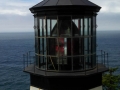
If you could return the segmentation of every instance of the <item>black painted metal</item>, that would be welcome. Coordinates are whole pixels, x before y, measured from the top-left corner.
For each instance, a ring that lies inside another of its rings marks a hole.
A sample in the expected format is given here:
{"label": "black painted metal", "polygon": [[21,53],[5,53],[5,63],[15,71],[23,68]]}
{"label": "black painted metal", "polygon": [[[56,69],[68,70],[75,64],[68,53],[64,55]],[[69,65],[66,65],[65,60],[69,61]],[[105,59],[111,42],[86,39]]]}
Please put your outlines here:
{"label": "black painted metal", "polygon": [[[104,51],[106,53],[101,53],[102,50],[99,50],[97,51],[98,53],[96,57],[97,63],[96,61],[97,66],[95,67],[98,69],[92,68],[87,70],[83,69],[85,70],[76,70],[72,71],[74,70],[68,71],[61,71],[55,70],[57,71],[51,70],[47,70],[47,69],[44,71],[53,72],[69,72],[67,73],[72,72],[74,72],[72,73],[77,72],[84,72],[85,71],[94,70],[95,74],[97,72],[98,73],[102,71],[103,73],[105,69],[105,71],[108,70],[109,66],[108,55],[109,54]],[[36,60],[35,56],[35,52],[31,51],[29,51],[30,54],[27,54],[27,53],[23,55],[24,65],[24,71],[26,72],[30,72],[35,74],[38,72],[36,71],[35,73],[36,65],[35,67],[36,63],[35,65]],[[31,67],[27,67],[33,65],[34,65],[33,69],[34,68],[32,71]],[[86,72],[84,74],[82,73],[82,75],[86,75],[87,75]],[[39,68],[39,69],[37,68],[38,70],[42,70]],[[29,58],[27,61],[27,57]],[[104,63],[105,61],[107,63]],[[104,66],[99,66],[102,65]],[[28,56],[26,55],[30,55]],[[102,57],[103,56],[105,57]],[[104,59],[104,62],[103,61]],[[101,65],[98,65],[99,64]]]}
{"label": "black painted metal", "polygon": [[[24,59],[25,68],[24,71],[28,73],[30,73],[31,85],[35,87],[42,88],[48,90],[86,90],[102,85],[102,73],[108,70],[107,65],[106,67],[108,60],[108,54],[104,53],[103,54],[101,50],[101,55],[95,55],[97,54],[96,49],[96,17],[97,13],[101,8],[101,7],[87,0],[43,0],[43,1],[30,8],[30,11],[34,14],[35,22],[35,27],[34,25],[35,33],[35,51],[34,56],[33,54],[34,59],[28,60],[29,59],[28,54],[23,56],[27,58],[28,59]],[[60,52],[59,47],[60,49],[60,45],[65,47],[65,44],[67,48],[66,52],[64,48],[64,54]],[[60,38],[64,38],[63,43],[59,41]],[[77,24],[74,21],[76,18]],[[57,52],[56,47],[57,45],[58,50]],[[101,61],[99,60],[104,60],[100,63]],[[49,23],[47,21],[48,19]],[[91,20],[91,22],[88,21]]]}
{"label": "black painted metal", "polygon": [[31,85],[35,87],[44,89],[49,90],[88,90],[92,88],[94,88],[98,86],[101,86],[102,82],[101,80],[102,78],[102,74],[100,73],[98,73],[93,75],[87,76],[74,76],[76,77],[70,76],[64,76],[48,77],[39,76],[32,74],[30,75],[31,81]]}
{"label": "black painted metal", "polygon": [[80,15],[84,14],[89,15],[97,14],[98,13],[95,13],[99,11],[101,7],[95,4],[94,4],[91,2],[87,0],[43,0],[43,1],[34,6],[30,8],[30,11],[35,15],[64,15],[62,14],[67,15],[73,15],[77,14],[75,15]]}
{"label": "black painted metal", "polygon": [[37,4],[30,9],[46,6],[62,6],[66,5],[64,6],[68,5],[72,6],[73,5],[88,6],[91,6],[100,8],[101,7],[87,0],[43,0],[43,1]]}

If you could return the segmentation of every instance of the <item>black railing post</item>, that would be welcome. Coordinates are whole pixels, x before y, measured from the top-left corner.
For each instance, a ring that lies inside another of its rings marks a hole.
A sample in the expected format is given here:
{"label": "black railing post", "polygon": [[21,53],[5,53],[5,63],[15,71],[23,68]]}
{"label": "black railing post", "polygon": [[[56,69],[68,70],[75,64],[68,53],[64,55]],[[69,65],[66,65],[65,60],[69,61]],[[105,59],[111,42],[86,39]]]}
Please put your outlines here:
{"label": "black railing post", "polygon": [[28,66],[28,52],[27,54],[27,68]]}
{"label": "black railing post", "polygon": [[104,52],[104,67],[105,65],[105,50]]}
{"label": "black railing post", "polygon": [[24,66],[23,67],[25,71],[25,55],[23,53],[23,64]]}
{"label": "black railing post", "polygon": [[35,58],[36,60],[36,56],[35,54],[34,65],[34,74],[35,72],[35,68],[36,62]]}
{"label": "black railing post", "polygon": [[107,55],[107,65],[109,69],[109,65],[108,56],[108,52]]}
{"label": "black railing post", "polygon": [[103,65],[103,52],[102,54],[103,51],[101,49],[101,62]]}
{"label": "black railing post", "polygon": [[29,55],[30,65],[31,63],[31,51],[29,51]]}
{"label": "black railing post", "polygon": [[86,57],[84,57],[85,67],[85,76],[86,74]]}
{"label": "black railing post", "polygon": [[96,58],[97,70],[98,73],[98,56],[97,54]]}
{"label": "black railing post", "polygon": [[[99,58],[99,56],[101,57],[101,62],[106,68],[106,65],[109,69],[109,62],[108,57],[108,53],[104,52],[106,51],[100,50],[101,54],[101,55],[98,55],[97,56],[98,60]],[[98,61],[99,63],[99,59]]]}

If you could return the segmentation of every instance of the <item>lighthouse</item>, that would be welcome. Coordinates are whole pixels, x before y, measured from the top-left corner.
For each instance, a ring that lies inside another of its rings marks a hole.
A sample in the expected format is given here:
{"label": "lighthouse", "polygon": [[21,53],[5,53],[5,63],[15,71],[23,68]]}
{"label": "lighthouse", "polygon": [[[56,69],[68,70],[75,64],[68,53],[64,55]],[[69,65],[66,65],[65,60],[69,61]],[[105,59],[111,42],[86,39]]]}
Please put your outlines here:
{"label": "lighthouse", "polygon": [[34,19],[35,44],[35,50],[34,54],[33,63],[28,64],[29,60],[28,55],[27,58],[27,65],[24,70],[26,72],[30,74],[30,90],[102,90],[102,73],[103,73],[109,70],[105,63],[105,55],[102,56],[101,60],[104,60],[103,62],[98,61],[98,59],[96,47],[96,30],[97,26],[96,21],[97,14],[101,8],[101,7],[87,0],[44,0],[30,8],[31,13],[33,13]]}

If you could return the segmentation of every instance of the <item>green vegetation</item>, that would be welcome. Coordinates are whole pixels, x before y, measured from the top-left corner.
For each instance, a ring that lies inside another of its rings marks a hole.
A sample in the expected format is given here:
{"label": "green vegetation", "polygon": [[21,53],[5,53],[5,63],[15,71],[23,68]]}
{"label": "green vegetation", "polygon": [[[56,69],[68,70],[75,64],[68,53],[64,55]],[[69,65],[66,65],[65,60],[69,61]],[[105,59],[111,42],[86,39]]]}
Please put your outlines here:
{"label": "green vegetation", "polygon": [[102,78],[102,82],[104,89],[102,90],[120,90],[120,75],[116,75],[113,73],[119,69],[117,68],[110,68],[108,72],[103,74]]}

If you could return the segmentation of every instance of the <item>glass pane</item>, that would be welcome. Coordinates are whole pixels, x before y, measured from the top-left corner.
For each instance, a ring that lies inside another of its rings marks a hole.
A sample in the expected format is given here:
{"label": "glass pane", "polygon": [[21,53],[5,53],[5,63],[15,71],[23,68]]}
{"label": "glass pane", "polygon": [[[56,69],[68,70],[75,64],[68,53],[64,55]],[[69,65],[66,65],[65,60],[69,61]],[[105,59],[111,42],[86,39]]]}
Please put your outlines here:
{"label": "glass pane", "polygon": [[89,35],[91,35],[91,18],[89,18]]}
{"label": "glass pane", "polygon": [[85,24],[84,31],[84,35],[88,35],[88,18],[84,18],[84,26]]}
{"label": "glass pane", "polygon": [[45,52],[47,51],[46,46],[47,48],[46,43],[46,38],[44,38],[44,55],[48,54]]}
{"label": "glass pane", "polygon": [[38,53],[38,38],[35,38],[35,53]]}
{"label": "glass pane", "polygon": [[93,69],[94,66],[94,57],[92,53],[91,58],[91,65]]}
{"label": "glass pane", "polygon": [[84,65],[85,67],[84,63],[85,65],[84,56],[80,56],[80,60],[79,61],[81,69],[82,70],[84,70]]}
{"label": "glass pane", "polygon": [[42,30],[43,26],[42,28],[42,19],[40,17],[39,21],[40,33],[39,31],[41,38],[42,36],[42,32],[43,34]]}
{"label": "glass pane", "polygon": [[81,46],[80,48],[81,45],[79,44],[81,44],[79,38],[73,38],[73,55],[79,55],[80,53]]}
{"label": "glass pane", "polygon": [[66,66],[67,62],[67,57],[63,56],[60,56],[59,59],[58,63],[64,65],[65,64]]}
{"label": "glass pane", "polygon": [[87,70],[89,67],[89,59],[88,55],[86,56],[85,57],[85,69]]}
{"label": "glass pane", "polygon": [[95,50],[94,43],[94,37],[92,37],[92,55],[94,52],[94,48]]}
{"label": "glass pane", "polygon": [[46,26],[47,24],[47,29],[46,27],[47,31],[46,33],[47,35],[48,36],[54,36],[52,37],[56,36],[55,37],[59,35],[57,35],[58,33],[58,29],[57,20],[57,16],[48,16],[47,18],[46,16],[46,21],[44,23],[46,23],[46,25],[44,24]]}
{"label": "glass pane", "polygon": [[65,70],[70,70],[71,72],[72,68],[72,58],[71,57],[67,57],[67,64],[65,66]]}
{"label": "glass pane", "polygon": [[88,38],[84,38],[84,53],[85,55],[88,54]]}
{"label": "glass pane", "polygon": [[83,26],[84,28],[83,23],[83,18],[81,18],[81,32],[80,32],[82,37],[83,34]]}
{"label": "glass pane", "polygon": [[72,43],[71,42],[71,38],[50,38],[47,40],[48,54],[48,55],[63,56],[71,56],[71,44],[74,44],[73,45],[73,54],[75,55],[79,55],[79,51],[80,53],[79,49],[79,45],[80,41],[79,38],[74,38]]}
{"label": "glass pane", "polygon": [[79,46],[80,44],[79,48],[80,50],[80,55],[84,55],[84,38],[80,38]]}
{"label": "glass pane", "polygon": [[46,60],[44,56],[39,56],[39,68],[45,70],[46,64]]}
{"label": "glass pane", "polygon": [[43,56],[39,56],[39,68],[41,68],[43,63]]}
{"label": "glass pane", "polygon": [[41,36],[46,36],[46,21],[45,17],[40,17],[39,21],[40,33],[39,31],[40,35]]}
{"label": "glass pane", "polygon": [[57,19],[58,18],[54,19],[51,19],[51,32],[52,36],[57,36],[58,32]]}
{"label": "glass pane", "polygon": [[89,54],[91,54],[91,37],[89,37]]}
{"label": "glass pane", "polygon": [[48,51],[48,55],[56,55],[56,51],[57,43],[57,39],[55,38],[48,38],[47,43],[48,47],[47,45],[48,50],[46,51]]}
{"label": "glass pane", "polygon": [[91,66],[92,64],[91,59],[91,55],[87,55],[86,58],[86,69],[88,69],[93,68]]}
{"label": "glass pane", "polygon": [[93,41],[92,45],[93,43],[92,48],[93,53],[96,53],[96,37],[94,35],[92,38],[92,43]]}
{"label": "glass pane", "polygon": [[96,35],[96,18],[97,17],[93,16],[93,35]]}
{"label": "glass pane", "polygon": [[37,51],[38,55],[40,52],[40,48],[39,50],[40,44],[40,38],[38,38],[37,42],[38,40]]}
{"label": "glass pane", "polygon": [[73,70],[83,70],[84,66],[83,68],[84,64],[83,61],[81,57],[73,57]]}
{"label": "glass pane", "polygon": [[[55,47],[55,51],[57,56],[70,56],[71,54],[71,38],[60,38],[56,39],[57,41],[55,42],[57,42]],[[74,43],[73,41],[74,45],[76,44]]]}
{"label": "glass pane", "polygon": [[47,65],[48,63],[47,68],[49,70],[58,70],[58,66],[57,59],[59,58],[55,57],[48,57],[47,60]]}
{"label": "glass pane", "polygon": [[35,17],[34,20],[34,25],[37,26],[38,25],[37,22],[37,17]]}
{"label": "glass pane", "polygon": [[92,68],[92,60],[91,62],[92,58],[91,60],[91,55],[89,55],[89,68]]}
{"label": "glass pane", "polygon": [[74,36],[79,36],[80,28],[80,20],[78,19],[73,19],[72,21],[73,23],[72,25],[73,29],[72,27],[73,31],[72,29]]}
{"label": "glass pane", "polygon": [[93,57],[93,67],[96,66],[96,54],[94,54]]}
{"label": "glass pane", "polygon": [[57,41],[58,42],[56,46],[56,54],[60,56],[66,56],[67,54],[67,49],[68,51],[67,46],[67,40],[68,42],[67,38],[58,38]]}
{"label": "glass pane", "polygon": [[59,59],[59,70],[72,70],[72,68],[71,57],[69,57],[61,56]]}
{"label": "glass pane", "polygon": [[35,17],[34,20],[34,24],[35,36],[38,36],[38,28],[37,17]]}
{"label": "glass pane", "polygon": [[42,48],[43,44],[43,40],[44,39],[40,38],[40,54],[43,55],[43,46]]}
{"label": "glass pane", "polygon": [[57,19],[51,19],[52,24],[51,22],[52,25],[52,30],[55,26],[56,24],[57,26]]}
{"label": "glass pane", "polygon": [[50,29],[51,31],[50,23],[50,19],[47,19],[47,32],[49,37],[50,35]]}
{"label": "glass pane", "polygon": [[47,19],[43,18],[43,29],[44,35],[42,36],[46,36],[46,20]]}
{"label": "glass pane", "polygon": [[[63,70],[61,71],[66,70],[72,70],[72,66],[71,57],[66,57],[62,56],[64,57],[61,56],[60,58],[54,57],[48,57],[47,60],[48,65],[47,63],[47,69],[50,70],[58,70],[60,71]],[[67,60],[67,61],[66,62],[66,60]]]}
{"label": "glass pane", "polygon": [[34,55],[36,56],[36,66],[39,67],[39,59],[38,55]]}
{"label": "glass pane", "polygon": [[58,24],[59,36],[64,37],[71,36],[71,16],[63,16],[65,17],[61,16],[59,17],[58,18]]}
{"label": "glass pane", "polygon": [[96,66],[96,54],[92,54],[94,55],[91,55],[91,60],[92,68]]}
{"label": "glass pane", "polygon": [[97,49],[96,44],[96,36],[94,36],[94,53],[96,53],[96,47]]}

